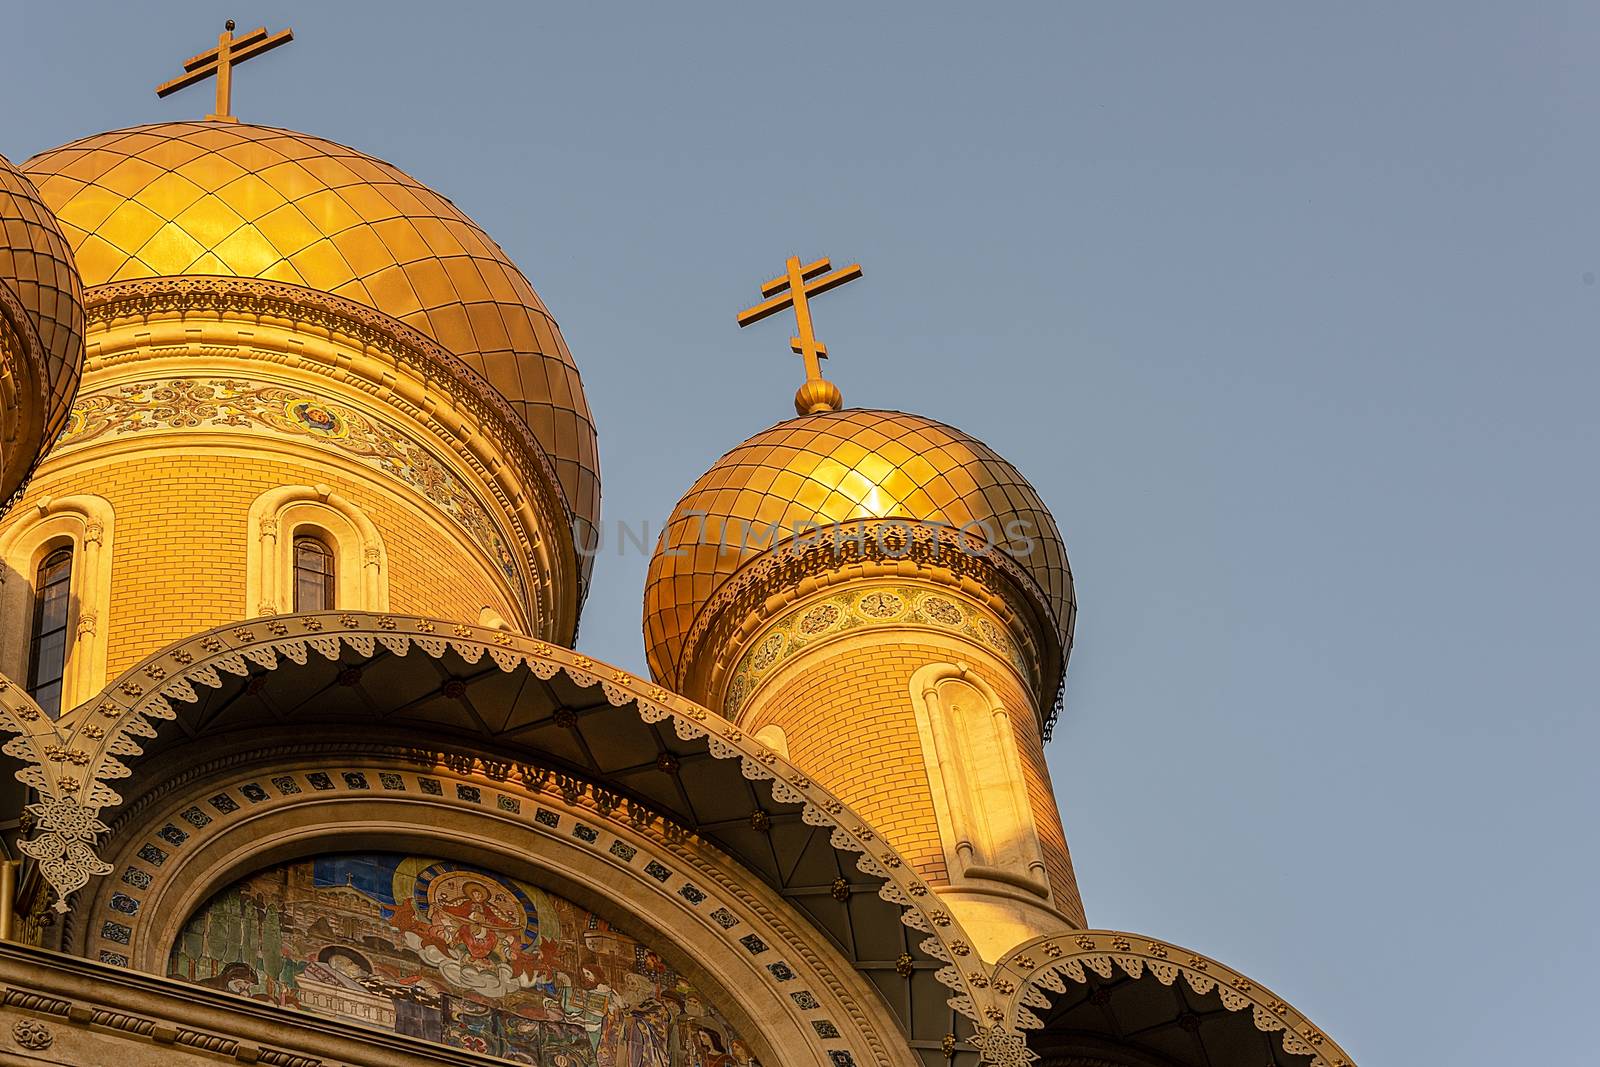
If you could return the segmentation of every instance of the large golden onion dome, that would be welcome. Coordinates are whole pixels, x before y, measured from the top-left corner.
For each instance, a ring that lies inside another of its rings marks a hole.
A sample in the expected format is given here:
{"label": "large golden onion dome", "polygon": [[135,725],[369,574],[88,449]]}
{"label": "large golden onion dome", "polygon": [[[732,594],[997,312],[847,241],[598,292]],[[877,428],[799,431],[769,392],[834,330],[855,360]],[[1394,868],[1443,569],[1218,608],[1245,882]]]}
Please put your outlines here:
{"label": "large golden onion dome", "polygon": [[752,437],[725,455],[686,492],[672,513],[650,565],[646,589],[644,627],[648,661],[654,676],[669,684],[680,681],[688,665],[683,662],[687,638],[703,608],[744,563],[798,537],[815,536],[820,528],[862,520],[892,520],[941,526],[1010,547],[1009,555],[1046,604],[1063,651],[1069,646],[1074,614],[1073,588],[1064,545],[1054,519],[1035,490],[1014,466],[984,443],[952,427],[918,415],[883,410],[845,409],[808,415],[782,422]]}
{"label": "large golden onion dome", "polygon": [[574,518],[593,527],[600,513],[597,439],[576,366],[555,323],[529,283],[495,242],[450,201],[387,163],[328,140],[286,130],[234,122],[159,123],[100,134],[39,154],[24,164],[72,244],[85,286],[147,277],[218,275],[286,282],[341,296],[376,309],[424,333],[479,371],[525,420],[552,462]]}
{"label": "large golden onion dome", "polygon": [[35,185],[0,156],[0,511],[25,482],[40,456],[57,435],[67,417],[83,363],[84,315],[82,289],[70,246]]}

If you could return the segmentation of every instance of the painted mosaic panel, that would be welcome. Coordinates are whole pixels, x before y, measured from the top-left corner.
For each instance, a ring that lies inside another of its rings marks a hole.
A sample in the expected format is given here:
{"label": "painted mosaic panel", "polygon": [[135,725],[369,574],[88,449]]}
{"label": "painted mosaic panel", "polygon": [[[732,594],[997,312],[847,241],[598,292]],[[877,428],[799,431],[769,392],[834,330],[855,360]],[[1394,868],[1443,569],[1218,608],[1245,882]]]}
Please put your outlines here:
{"label": "painted mosaic panel", "polygon": [[438,859],[394,854],[331,854],[266,869],[217,894],[190,919],[169,957],[172,977],[270,1002],[542,1067],[750,1067],[748,1048],[720,1013],[653,951],[571,901],[492,871]]}
{"label": "painted mosaic panel", "polygon": [[79,395],[58,445],[63,450],[100,439],[156,429],[220,429],[240,427],[292,437],[347,454],[416,490],[450,516],[494,559],[509,582],[522,591],[522,580],[511,549],[468,487],[420,444],[393,426],[340,404],[297,390],[247,379],[174,379],[143,382]]}

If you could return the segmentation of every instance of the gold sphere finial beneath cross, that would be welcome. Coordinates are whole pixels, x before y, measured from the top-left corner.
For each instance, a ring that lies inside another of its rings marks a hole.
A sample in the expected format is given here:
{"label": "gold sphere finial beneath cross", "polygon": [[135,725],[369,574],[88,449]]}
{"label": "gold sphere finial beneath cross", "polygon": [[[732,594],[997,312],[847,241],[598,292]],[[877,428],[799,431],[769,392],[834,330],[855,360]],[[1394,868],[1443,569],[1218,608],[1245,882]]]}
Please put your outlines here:
{"label": "gold sphere finial beneath cross", "polygon": [[802,416],[840,410],[843,396],[837,386],[822,377],[820,360],[828,356],[827,347],[814,337],[808,299],[862,276],[861,266],[857,264],[831,272],[831,261],[826,257],[804,266],[798,257],[789,257],[786,263],[786,273],[765,283],[761,288],[766,300],[737,314],[738,326],[743,327],[792,307],[795,313],[798,336],[791,338],[791,351],[803,357],[807,379],[795,396],[796,409]]}
{"label": "gold sphere finial beneath cross", "polygon": [[797,391],[795,398],[795,407],[798,414],[803,416],[841,410],[843,404],[842,393],[834,383],[825,379],[818,378],[806,381]]}

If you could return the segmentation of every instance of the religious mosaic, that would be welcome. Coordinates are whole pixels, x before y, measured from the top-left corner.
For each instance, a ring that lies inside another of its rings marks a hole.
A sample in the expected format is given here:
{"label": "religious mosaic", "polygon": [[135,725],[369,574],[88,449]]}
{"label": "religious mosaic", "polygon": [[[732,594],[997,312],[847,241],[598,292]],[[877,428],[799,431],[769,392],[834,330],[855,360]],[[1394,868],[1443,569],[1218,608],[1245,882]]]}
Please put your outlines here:
{"label": "religious mosaic", "polygon": [[353,457],[416,490],[457,523],[489,554],[510,583],[523,593],[522,576],[505,538],[467,486],[422,446],[393,427],[351,408],[299,390],[247,380],[178,378],[136,383],[78,397],[57,446],[62,450],[101,439],[156,429],[218,429],[238,427],[272,431],[288,436],[315,441]]}
{"label": "religious mosaic", "polygon": [[189,920],[170,955],[169,972],[176,978],[269,1002],[541,1067],[748,1067],[755,1062],[737,1032],[705,998],[655,952],[569,900],[492,871],[437,859],[396,854],[364,853],[323,856],[265,869],[217,894]]}

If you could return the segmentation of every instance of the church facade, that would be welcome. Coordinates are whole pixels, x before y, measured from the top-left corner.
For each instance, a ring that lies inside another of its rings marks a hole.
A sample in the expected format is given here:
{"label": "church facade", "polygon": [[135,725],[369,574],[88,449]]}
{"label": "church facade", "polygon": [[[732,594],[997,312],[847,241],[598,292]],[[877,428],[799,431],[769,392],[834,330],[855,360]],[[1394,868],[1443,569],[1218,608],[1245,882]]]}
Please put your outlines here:
{"label": "church facade", "polygon": [[230,26],[166,91],[215,77],[216,113],[84,137],[0,171],[0,500],[0,722],[10,784],[0,791],[0,1063],[101,1065],[262,1063],[289,1067],[520,1063],[565,1067],[1062,1065],[1351,1067],[1339,1044],[1257,980],[1150,934],[1094,929],[1085,913],[1044,756],[1071,648],[1076,609],[1066,550],[1047,506],[1013,465],[967,433],[921,415],[849,406],[821,374],[810,300],[861,272],[792,258],[739,323],[793,313],[806,372],[794,415],[736,446],[691,484],[669,519],[642,595],[648,679],[574,650],[600,513],[596,423],[557,323],[499,245],[451,202],[390,164],[317,136],[237,121],[227,105],[233,66],[289,38]]}

